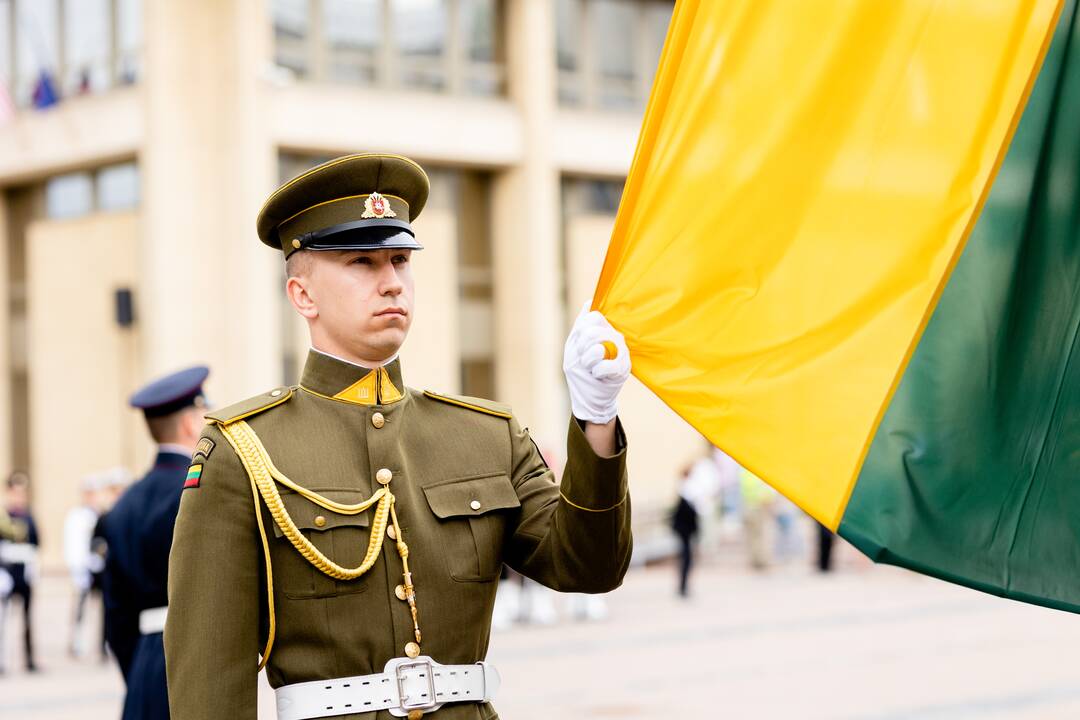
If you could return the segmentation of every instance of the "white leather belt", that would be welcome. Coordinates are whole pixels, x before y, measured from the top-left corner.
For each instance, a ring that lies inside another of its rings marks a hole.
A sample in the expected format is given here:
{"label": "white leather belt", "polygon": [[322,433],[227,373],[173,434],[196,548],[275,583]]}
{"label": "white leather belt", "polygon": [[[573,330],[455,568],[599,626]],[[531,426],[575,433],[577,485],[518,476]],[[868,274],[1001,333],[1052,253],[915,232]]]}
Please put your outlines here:
{"label": "white leather belt", "polygon": [[148,635],[157,633],[161,633],[164,631],[167,615],[167,606],[154,608],[141,611],[139,615],[139,630],[142,635]]}
{"label": "white leather belt", "polygon": [[0,542],[0,561],[9,564],[21,564],[28,565],[34,563],[37,557],[37,549],[34,545],[27,543]]}
{"label": "white leather belt", "polygon": [[484,662],[467,665],[441,665],[425,655],[414,658],[395,658],[386,663],[383,673],[285,685],[276,690],[278,720],[306,720],[387,709],[394,717],[408,717],[410,712],[422,714],[435,711],[449,702],[487,702],[493,697],[500,684],[499,675],[492,666]]}

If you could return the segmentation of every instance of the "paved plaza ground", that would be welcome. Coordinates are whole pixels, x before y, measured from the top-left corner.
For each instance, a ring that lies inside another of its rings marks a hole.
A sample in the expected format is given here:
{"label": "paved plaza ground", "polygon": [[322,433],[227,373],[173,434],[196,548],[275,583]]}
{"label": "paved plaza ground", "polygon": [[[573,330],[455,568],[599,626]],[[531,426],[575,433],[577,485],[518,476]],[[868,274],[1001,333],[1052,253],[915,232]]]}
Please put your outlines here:
{"label": "paved plaza ground", "polygon": [[[849,556],[838,574],[820,577],[799,564],[755,575],[732,561],[707,563],[695,578],[694,595],[688,602],[675,598],[672,567],[631,570],[624,586],[608,598],[610,618],[596,623],[561,622],[550,627],[524,626],[495,634],[490,658],[500,669],[504,682],[497,705],[504,720],[602,718],[843,718],[875,720],[986,718],[1080,718],[1080,617],[1005,601],[893,569],[854,563]],[[8,674],[0,680],[0,719],[52,720],[118,717],[122,683],[114,667],[90,661],[70,661],[65,654],[68,598],[63,578],[48,578],[42,587],[38,629],[44,673],[32,677],[21,673],[11,631],[7,640]],[[273,718],[271,696],[264,692],[262,718]]]}

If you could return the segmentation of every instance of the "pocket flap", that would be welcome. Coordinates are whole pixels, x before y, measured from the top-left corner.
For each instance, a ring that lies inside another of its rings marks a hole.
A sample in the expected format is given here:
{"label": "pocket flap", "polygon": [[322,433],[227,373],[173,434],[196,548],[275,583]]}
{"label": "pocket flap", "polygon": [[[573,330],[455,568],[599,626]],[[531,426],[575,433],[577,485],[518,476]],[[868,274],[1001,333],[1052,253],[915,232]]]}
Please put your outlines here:
{"label": "pocket flap", "polygon": [[[355,515],[343,515],[319,506],[298,493],[288,492],[281,495],[282,502],[293,522],[300,530],[324,531],[339,527],[369,527],[374,507]],[[357,504],[364,501],[369,495],[357,491],[334,489],[319,490],[311,489],[330,500],[344,504]],[[271,522],[275,537],[281,538],[284,534],[277,523]]]}
{"label": "pocket flap", "polygon": [[504,472],[482,476],[456,479],[423,488],[425,495],[433,513],[440,519],[463,516],[479,516],[491,511],[520,507],[520,501],[508,476]]}

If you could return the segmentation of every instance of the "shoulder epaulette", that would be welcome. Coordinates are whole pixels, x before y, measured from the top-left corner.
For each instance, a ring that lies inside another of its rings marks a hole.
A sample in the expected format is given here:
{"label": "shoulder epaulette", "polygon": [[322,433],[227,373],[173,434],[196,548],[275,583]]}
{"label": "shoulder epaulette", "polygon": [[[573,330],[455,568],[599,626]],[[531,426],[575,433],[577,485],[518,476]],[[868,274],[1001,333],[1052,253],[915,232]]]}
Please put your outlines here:
{"label": "shoulder epaulette", "polygon": [[457,396],[438,393],[425,389],[424,395],[434,400],[489,415],[506,419],[512,419],[512,414],[510,406],[484,399],[465,396]]}
{"label": "shoulder epaulette", "polygon": [[257,414],[279,405],[289,400],[294,392],[293,388],[287,387],[280,387],[231,405],[208,412],[205,417],[209,421],[226,425]]}

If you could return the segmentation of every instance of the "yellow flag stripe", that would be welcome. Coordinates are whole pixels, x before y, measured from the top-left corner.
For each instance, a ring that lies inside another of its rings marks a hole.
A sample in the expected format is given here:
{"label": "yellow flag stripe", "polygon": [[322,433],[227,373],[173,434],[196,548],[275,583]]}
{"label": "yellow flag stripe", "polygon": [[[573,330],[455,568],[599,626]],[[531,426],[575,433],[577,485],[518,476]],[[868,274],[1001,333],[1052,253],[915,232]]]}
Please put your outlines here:
{"label": "yellow flag stripe", "polygon": [[627,336],[637,376],[705,435],[824,523],[836,527],[877,423],[972,226],[1040,63],[1061,4],[1055,0],[957,0],[869,3],[853,0],[792,3],[782,0],[679,0],[593,305]]}

